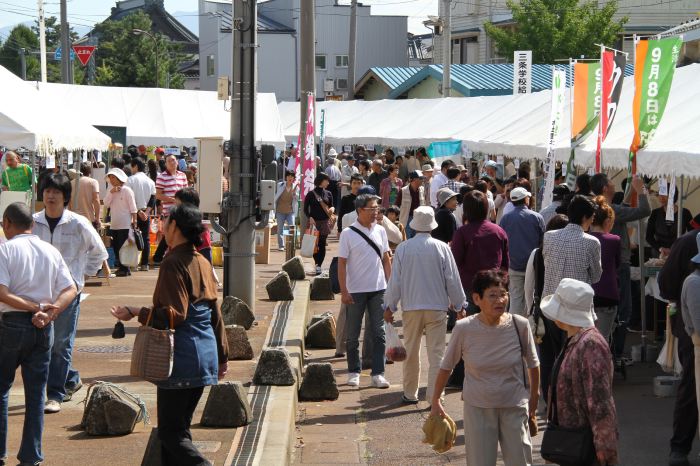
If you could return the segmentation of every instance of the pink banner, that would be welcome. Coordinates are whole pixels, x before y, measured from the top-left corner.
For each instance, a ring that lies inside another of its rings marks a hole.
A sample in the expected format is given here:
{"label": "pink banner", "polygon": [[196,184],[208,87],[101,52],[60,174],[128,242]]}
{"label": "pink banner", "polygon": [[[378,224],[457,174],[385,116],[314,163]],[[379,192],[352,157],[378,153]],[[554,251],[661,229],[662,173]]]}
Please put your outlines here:
{"label": "pink banner", "polygon": [[[315,110],[314,105],[315,101],[313,95],[309,95],[308,100],[306,122],[306,140],[302,141],[300,133],[298,140],[298,150],[296,156],[296,179],[301,182],[301,202],[303,202],[307,194],[314,189],[315,169],[315,131],[314,124]],[[303,161],[300,159],[303,153]]]}

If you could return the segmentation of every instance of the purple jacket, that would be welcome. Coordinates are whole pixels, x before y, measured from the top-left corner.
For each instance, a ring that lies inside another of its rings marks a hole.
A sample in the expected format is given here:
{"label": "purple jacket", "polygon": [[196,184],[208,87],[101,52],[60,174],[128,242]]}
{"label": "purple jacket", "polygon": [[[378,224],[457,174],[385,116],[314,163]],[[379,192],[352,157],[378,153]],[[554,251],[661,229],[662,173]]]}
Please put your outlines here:
{"label": "purple jacket", "polygon": [[590,232],[590,234],[599,240],[601,247],[601,256],[602,274],[600,280],[596,283],[592,285],[595,293],[594,304],[597,306],[615,306],[619,301],[618,270],[621,260],[621,240],[619,236],[613,234],[598,232]]}
{"label": "purple jacket", "polygon": [[451,247],[460,275],[461,280],[467,299],[471,299],[470,293],[473,279],[477,272],[484,270],[501,269],[507,272],[509,264],[508,253],[508,237],[503,229],[490,221],[483,221],[466,224],[457,229],[452,238]]}

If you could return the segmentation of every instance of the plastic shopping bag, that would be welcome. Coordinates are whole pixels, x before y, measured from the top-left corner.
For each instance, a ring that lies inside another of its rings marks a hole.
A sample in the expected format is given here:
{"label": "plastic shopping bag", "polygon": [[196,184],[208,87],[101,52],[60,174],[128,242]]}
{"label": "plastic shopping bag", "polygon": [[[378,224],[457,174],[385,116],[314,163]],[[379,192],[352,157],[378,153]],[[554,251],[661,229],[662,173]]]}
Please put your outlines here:
{"label": "plastic shopping bag", "polygon": [[407,355],[405,348],[393,324],[385,321],[384,326],[386,341],[386,348],[385,355],[390,361],[399,362],[406,360]]}
{"label": "plastic shopping bag", "polygon": [[317,249],[317,245],[319,234],[318,230],[312,226],[311,228],[306,230],[302,240],[301,251],[301,256],[309,258],[313,256]]}
{"label": "plastic shopping bag", "polygon": [[678,376],[682,373],[682,366],[679,360],[678,353],[678,341],[671,331],[670,311],[667,306],[666,327],[666,336],[664,345],[658,356],[657,361],[663,371],[667,373],[672,373]]}
{"label": "plastic shopping bag", "polygon": [[126,241],[122,247],[119,252],[119,260],[122,266],[129,267],[136,267],[139,265],[140,253],[135,243]]}

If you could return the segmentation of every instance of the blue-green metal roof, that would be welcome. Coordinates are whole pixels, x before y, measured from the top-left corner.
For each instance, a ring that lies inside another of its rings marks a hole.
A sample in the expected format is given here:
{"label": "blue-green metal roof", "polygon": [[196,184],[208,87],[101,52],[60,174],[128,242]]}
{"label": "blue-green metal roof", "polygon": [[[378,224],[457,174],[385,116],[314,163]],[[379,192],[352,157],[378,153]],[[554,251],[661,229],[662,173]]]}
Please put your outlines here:
{"label": "blue-green metal roof", "polygon": [[417,67],[374,67],[369,69],[372,72],[388,86],[392,91],[421,70],[423,68]]}
{"label": "blue-green metal roof", "polygon": [[[513,64],[456,64],[451,66],[451,87],[466,97],[498,95],[507,95],[512,93],[513,73]],[[429,65],[414,74],[393,89],[388,96],[392,99],[398,98],[406,93],[412,88],[429,77],[442,81],[442,65]],[[551,88],[552,72],[552,65],[534,64],[532,68],[532,93]],[[567,84],[569,80],[569,66],[563,64],[554,66],[567,72]],[[633,75],[633,64],[628,64],[625,71],[625,76]]]}

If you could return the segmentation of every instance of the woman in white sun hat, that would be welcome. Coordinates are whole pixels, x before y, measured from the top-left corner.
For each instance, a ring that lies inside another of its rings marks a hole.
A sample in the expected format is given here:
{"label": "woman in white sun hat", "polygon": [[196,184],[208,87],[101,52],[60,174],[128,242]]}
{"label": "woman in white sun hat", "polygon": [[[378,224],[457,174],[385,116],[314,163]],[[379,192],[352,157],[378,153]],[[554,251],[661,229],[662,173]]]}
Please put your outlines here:
{"label": "woman in white sun hat", "polygon": [[595,314],[593,310],[594,291],[588,283],[564,277],[553,295],[546,296],[541,303],[541,309],[545,316],[567,333],[567,341],[555,364],[550,387],[548,420],[553,421],[561,427],[570,429],[591,428],[596,459],[595,465],[618,465],[618,454],[617,450],[618,436],[616,411],[612,393],[613,362],[608,343],[595,326]]}

